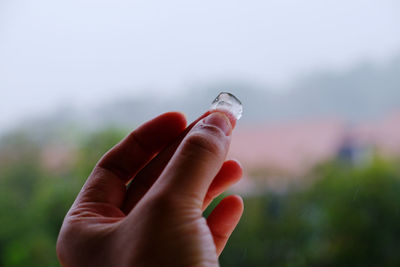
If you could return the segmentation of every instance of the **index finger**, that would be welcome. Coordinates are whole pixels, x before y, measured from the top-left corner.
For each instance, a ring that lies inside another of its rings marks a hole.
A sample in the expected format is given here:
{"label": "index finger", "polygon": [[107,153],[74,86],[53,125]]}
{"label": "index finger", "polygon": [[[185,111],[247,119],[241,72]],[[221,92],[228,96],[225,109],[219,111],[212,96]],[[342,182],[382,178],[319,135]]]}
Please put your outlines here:
{"label": "index finger", "polygon": [[126,190],[126,183],[149,161],[166,145],[182,133],[186,125],[186,120],[183,114],[176,112],[171,112],[163,114],[144,124],[130,134],[123,140],[103,156],[95,168],[82,189],[77,200],[78,203],[87,202],[99,202],[108,203],[120,207],[122,204]]}

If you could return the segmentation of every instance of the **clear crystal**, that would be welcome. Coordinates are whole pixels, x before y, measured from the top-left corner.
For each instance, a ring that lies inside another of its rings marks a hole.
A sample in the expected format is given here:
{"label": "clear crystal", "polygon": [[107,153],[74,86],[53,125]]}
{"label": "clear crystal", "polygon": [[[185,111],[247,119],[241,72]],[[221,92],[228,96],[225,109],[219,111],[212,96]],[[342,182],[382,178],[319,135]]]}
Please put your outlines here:
{"label": "clear crystal", "polygon": [[242,105],[239,99],[232,94],[227,92],[221,92],[214,100],[211,105],[210,110],[221,110],[226,111],[230,113],[238,120],[241,118],[243,110]]}

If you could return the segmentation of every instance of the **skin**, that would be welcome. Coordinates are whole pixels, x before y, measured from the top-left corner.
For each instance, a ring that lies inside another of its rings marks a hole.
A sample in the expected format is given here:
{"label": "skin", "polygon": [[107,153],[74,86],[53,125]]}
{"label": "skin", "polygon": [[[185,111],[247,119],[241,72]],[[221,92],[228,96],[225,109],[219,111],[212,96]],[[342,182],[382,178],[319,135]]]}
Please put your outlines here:
{"label": "skin", "polygon": [[201,214],[212,200],[241,178],[242,168],[238,162],[231,160],[225,161],[235,121],[230,115],[220,112],[206,113],[186,128],[186,119],[181,113],[171,112],[159,116],[139,127],[103,156],[90,175],[65,218],[57,242],[57,254],[62,266],[218,266],[218,257],[224,248],[229,237],[236,226],[243,212],[243,202],[239,196],[229,196],[223,199],[206,220]]}

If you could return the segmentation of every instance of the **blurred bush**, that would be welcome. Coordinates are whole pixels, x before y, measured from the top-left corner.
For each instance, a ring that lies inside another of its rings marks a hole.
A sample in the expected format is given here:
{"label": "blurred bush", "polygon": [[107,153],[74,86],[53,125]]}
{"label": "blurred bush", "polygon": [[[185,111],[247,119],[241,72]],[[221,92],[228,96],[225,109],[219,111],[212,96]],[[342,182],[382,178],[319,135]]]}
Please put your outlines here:
{"label": "blurred bush", "polygon": [[[308,175],[313,182],[306,178],[304,186],[290,188],[284,193],[279,194],[268,192],[264,194],[245,198],[245,214],[220,259],[222,266],[400,266],[400,254],[395,253],[400,244],[400,164],[376,159],[365,165],[356,167],[340,162],[331,162],[320,166]],[[36,140],[25,133],[15,133],[0,140],[0,266],[58,266],[55,251],[56,238],[64,216],[94,165],[101,155],[122,138],[125,133],[116,129],[109,129],[81,137],[78,141],[61,143],[65,146],[74,146],[66,168],[50,169],[43,162],[44,151],[53,144]]]}
{"label": "blurred bush", "polygon": [[397,164],[376,159],[366,166],[353,167],[342,162],[331,162],[317,168],[310,176],[314,176],[315,181],[311,186],[302,189],[296,188],[290,190],[284,194],[269,194],[245,199],[245,210],[243,218],[239,224],[221,258],[221,266],[400,266],[400,254],[395,252],[400,245],[400,169]]}
{"label": "blurred bush", "polygon": [[[59,147],[60,143],[56,144],[52,140],[47,143],[36,139],[27,133],[14,133],[2,138],[0,145],[0,266],[59,266],[55,251],[56,239],[64,217],[97,160],[109,149],[123,137],[122,131],[112,129],[108,129],[103,131],[79,138],[78,147],[74,149],[66,168],[50,169],[46,166],[45,151],[52,147]],[[63,146],[74,146],[65,140]]]}

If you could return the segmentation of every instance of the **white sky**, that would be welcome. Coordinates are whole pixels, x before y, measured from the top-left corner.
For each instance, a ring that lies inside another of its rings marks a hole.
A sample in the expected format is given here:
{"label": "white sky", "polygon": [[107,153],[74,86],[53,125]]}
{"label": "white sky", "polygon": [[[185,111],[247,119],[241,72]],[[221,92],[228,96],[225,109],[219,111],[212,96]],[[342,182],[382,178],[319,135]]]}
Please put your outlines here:
{"label": "white sky", "polygon": [[172,95],[181,92],[189,83],[235,77],[255,83],[280,85],[288,82],[299,74],[322,67],[345,68],[364,60],[383,61],[400,52],[400,2],[396,0],[276,0],[272,1],[260,0],[180,1],[128,0],[71,0],[65,1],[43,0],[0,0],[0,130],[27,116],[53,111],[56,106],[72,103],[79,106],[90,105],[122,95],[132,95],[148,92]]}

